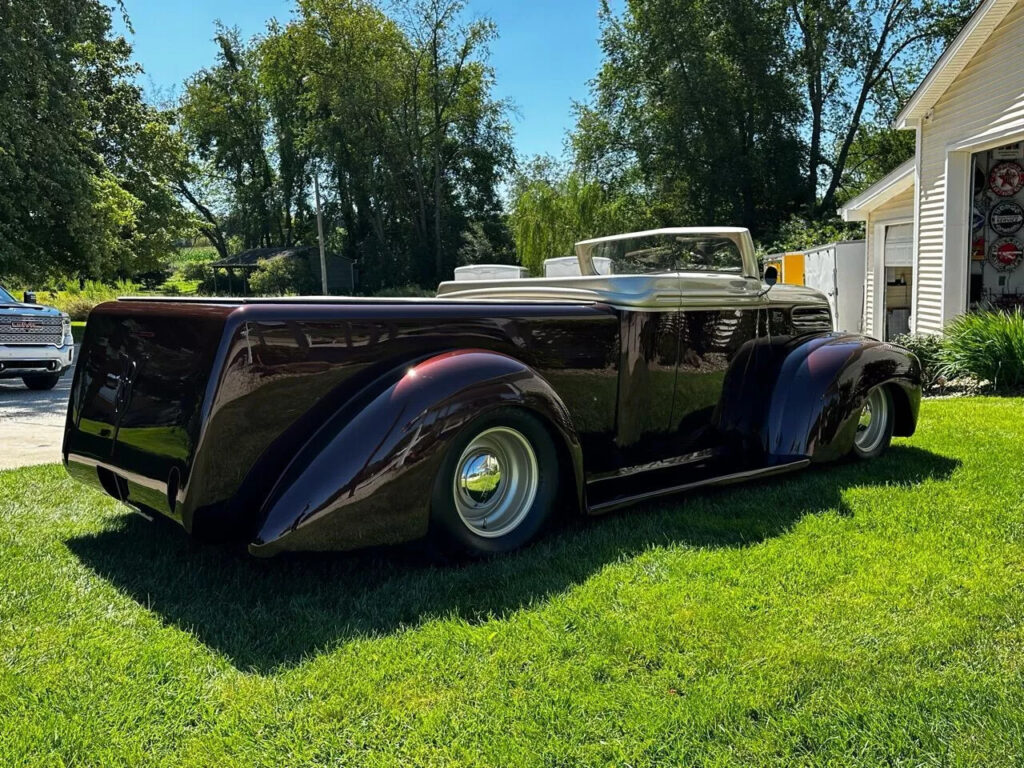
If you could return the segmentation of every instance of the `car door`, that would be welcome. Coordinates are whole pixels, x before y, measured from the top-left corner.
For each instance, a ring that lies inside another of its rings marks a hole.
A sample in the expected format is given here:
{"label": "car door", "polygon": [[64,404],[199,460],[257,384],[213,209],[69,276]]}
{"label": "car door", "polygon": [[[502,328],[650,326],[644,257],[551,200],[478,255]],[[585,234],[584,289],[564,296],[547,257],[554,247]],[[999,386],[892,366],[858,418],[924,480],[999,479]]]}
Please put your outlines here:
{"label": "car door", "polygon": [[588,471],[593,479],[611,478],[651,462],[658,461],[669,454],[671,421],[675,384],[675,372],[678,349],[678,277],[673,272],[647,275],[624,275],[616,278],[614,293],[609,291],[608,304],[617,314],[619,319],[617,379],[613,428],[606,445],[599,450],[588,450]]}
{"label": "car door", "polygon": [[765,306],[760,280],[736,275],[718,274],[684,275],[680,277],[681,304],[677,317],[677,362],[670,425],[671,444],[670,452],[673,457],[696,461],[710,458],[728,449],[717,428],[716,412],[722,399],[727,373],[741,349],[757,337],[759,317]]}

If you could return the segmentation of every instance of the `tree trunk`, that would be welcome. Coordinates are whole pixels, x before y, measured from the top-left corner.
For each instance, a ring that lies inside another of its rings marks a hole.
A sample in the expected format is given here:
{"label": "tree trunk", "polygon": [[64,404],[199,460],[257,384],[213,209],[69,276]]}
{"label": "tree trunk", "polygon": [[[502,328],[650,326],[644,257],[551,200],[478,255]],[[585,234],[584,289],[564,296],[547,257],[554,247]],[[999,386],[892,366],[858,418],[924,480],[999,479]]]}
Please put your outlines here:
{"label": "tree trunk", "polygon": [[439,282],[442,278],[443,263],[441,237],[441,155],[442,129],[440,96],[439,31],[435,25],[432,40],[432,61],[434,136],[433,157],[434,183],[433,187],[435,279]]}
{"label": "tree trunk", "polygon": [[222,259],[227,259],[229,255],[226,239],[217,219],[211,211],[198,200],[184,182],[178,182],[176,186],[179,193],[183,195],[204,219],[208,222],[208,226],[201,228],[204,234],[216,250]]}

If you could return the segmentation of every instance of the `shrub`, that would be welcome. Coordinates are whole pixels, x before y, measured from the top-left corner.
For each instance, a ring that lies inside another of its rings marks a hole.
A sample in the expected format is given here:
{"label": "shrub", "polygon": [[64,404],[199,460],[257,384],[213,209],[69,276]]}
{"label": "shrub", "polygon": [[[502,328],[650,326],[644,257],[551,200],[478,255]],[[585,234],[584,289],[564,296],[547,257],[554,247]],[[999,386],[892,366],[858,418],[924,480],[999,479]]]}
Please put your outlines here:
{"label": "shrub", "polygon": [[945,339],[942,349],[942,359],[946,373],[955,376],[971,376],[977,379],[990,381],[995,389],[1004,391],[1024,387],[1024,313],[1018,308],[1015,312],[987,311],[966,314],[958,317],[947,326]]}
{"label": "shrub", "polygon": [[74,296],[64,300],[60,308],[69,315],[72,321],[85,321],[93,308],[98,304],[103,302],[84,296]]}
{"label": "shrub", "polygon": [[261,260],[258,267],[251,276],[249,286],[253,294],[266,296],[303,295],[315,293],[317,289],[316,280],[306,259],[279,257],[271,259]]}
{"label": "shrub", "polygon": [[183,264],[180,271],[181,279],[189,281],[202,281],[206,279],[210,276],[211,270],[207,262],[195,261],[190,261]]}
{"label": "shrub", "polygon": [[945,376],[944,365],[942,357],[943,340],[941,336],[930,334],[907,334],[898,336],[894,339],[894,343],[907,349],[917,357],[921,364],[923,390],[927,391],[944,382]]}

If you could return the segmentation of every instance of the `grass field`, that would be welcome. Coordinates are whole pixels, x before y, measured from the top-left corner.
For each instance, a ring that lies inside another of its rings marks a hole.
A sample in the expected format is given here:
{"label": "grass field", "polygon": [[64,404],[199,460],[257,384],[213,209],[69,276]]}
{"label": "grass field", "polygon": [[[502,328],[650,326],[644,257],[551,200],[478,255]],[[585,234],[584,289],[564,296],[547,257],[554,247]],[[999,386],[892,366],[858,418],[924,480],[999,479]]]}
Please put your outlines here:
{"label": "grass field", "polygon": [[640,508],[607,518],[574,522],[519,555],[461,567],[435,567],[396,552],[261,561],[189,542],[171,526],[150,523],[68,480],[55,465],[0,474],[0,765],[371,766],[454,765],[615,766],[1020,766],[1024,752],[1024,399],[981,398],[926,402],[919,433],[873,463],[847,464]]}

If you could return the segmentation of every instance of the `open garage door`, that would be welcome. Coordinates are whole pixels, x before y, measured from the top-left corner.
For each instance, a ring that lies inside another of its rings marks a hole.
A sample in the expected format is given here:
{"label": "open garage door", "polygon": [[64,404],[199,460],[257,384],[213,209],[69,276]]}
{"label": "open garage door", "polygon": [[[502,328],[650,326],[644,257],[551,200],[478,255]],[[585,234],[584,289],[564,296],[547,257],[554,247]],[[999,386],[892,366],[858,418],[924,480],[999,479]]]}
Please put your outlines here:
{"label": "open garage door", "polygon": [[885,294],[885,320],[884,339],[888,341],[899,335],[909,333],[912,302],[913,281],[913,224],[909,222],[887,226],[885,230],[884,250]]}

